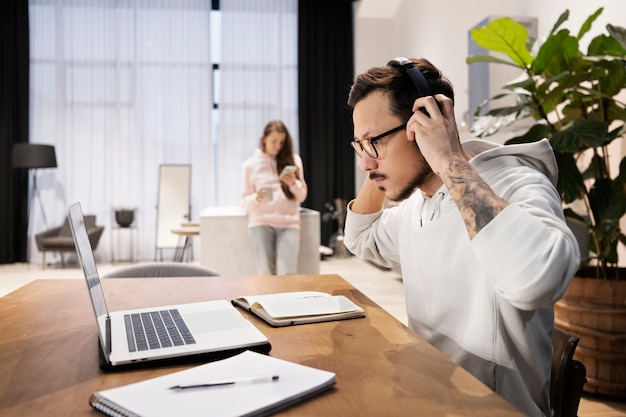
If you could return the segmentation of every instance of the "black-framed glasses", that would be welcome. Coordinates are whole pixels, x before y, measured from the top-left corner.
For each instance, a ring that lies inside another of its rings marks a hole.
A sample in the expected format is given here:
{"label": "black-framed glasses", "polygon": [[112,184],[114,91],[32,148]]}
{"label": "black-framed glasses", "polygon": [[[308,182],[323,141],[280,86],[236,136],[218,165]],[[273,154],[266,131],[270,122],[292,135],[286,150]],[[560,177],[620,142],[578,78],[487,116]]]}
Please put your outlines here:
{"label": "black-framed glasses", "polygon": [[372,138],[363,140],[359,140],[355,138],[351,141],[351,144],[356,153],[360,157],[362,157],[364,151],[371,159],[377,159],[380,155],[376,147],[379,144],[380,140],[387,136],[391,135],[401,130],[406,128],[406,123],[405,123]]}

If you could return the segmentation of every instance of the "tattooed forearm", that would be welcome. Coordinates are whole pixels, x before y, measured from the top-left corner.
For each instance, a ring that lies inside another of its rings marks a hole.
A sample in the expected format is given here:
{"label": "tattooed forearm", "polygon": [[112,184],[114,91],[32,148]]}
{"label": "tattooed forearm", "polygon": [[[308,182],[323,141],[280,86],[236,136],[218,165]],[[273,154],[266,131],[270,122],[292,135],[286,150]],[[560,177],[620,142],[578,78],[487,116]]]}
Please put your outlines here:
{"label": "tattooed forearm", "polygon": [[450,164],[443,174],[444,181],[450,193],[451,198],[456,202],[466,226],[470,239],[472,238],[505,208],[509,204],[504,200],[497,196],[469,164],[465,161],[455,162],[450,163]]}

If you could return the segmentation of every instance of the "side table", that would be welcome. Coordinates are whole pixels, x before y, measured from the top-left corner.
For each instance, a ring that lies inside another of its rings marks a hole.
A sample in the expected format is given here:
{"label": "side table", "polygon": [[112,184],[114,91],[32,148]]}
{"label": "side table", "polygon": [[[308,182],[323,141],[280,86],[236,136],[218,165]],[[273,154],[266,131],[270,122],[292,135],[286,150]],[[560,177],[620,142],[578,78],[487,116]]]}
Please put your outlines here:
{"label": "side table", "polygon": [[173,261],[176,262],[183,262],[185,253],[188,249],[191,260],[193,260],[193,250],[191,237],[200,235],[200,224],[196,222],[187,222],[185,223],[181,223],[181,227],[177,228],[171,229],[171,232],[179,236],[179,243],[176,248]]}
{"label": "side table", "polygon": [[[122,262],[134,262],[134,236],[137,230],[137,227],[132,225],[128,227],[121,227],[117,225],[113,225],[112,229],[111,244],[111,263]],[[125,252],[129,255],[125,258],[122,258],[121,254]],[[128,235],[123,241],[122,236],[124,234]],[[126,248],[123,245],[124,240],[127,242]],[[116,256],[116,252],[120,254],[120,257]]]}

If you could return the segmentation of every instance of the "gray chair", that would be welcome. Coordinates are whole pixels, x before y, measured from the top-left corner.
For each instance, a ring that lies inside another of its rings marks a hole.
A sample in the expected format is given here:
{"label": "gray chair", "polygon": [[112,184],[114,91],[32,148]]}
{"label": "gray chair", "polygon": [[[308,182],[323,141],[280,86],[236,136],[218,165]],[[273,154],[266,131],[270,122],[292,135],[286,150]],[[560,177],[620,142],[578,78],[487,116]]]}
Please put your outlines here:
{"label": "gray chair", "polygon": [[554,351],[553,355],[551,371],[551,393],[552,417],[576,417],[584,385],[586,382],[586,368],[581,362],[573,359],[574,352],[580,339],[558,328],[554,328],[553,339],[553,347]]}
{"label": "gray chair", "polygon": [[[35,235],[35,240],[38,248],[42,255],[43,268],[45,269],[46,265],[46,252],[50,251],[55,252],[59,252],[61,257],[62,266],[65,267],[64,252],[70,252],[75,253],[76,250],[68,219],[66,219],[62,226],[52,228]],[[96,215],[84,215],[85,223],[92,250],[96,249],[100,239],[104,230],[104,226],[100,226],[96,225]]]}
{"label": "gray chair", "polygon": [[215,271],[208,268],[193,264],[174,262],[146,262],[123,267],[117,269],[103,275],[103,278],[126,278],[138,277],[142,278],[163,277],[196,277],[219,276],[220,274]]}

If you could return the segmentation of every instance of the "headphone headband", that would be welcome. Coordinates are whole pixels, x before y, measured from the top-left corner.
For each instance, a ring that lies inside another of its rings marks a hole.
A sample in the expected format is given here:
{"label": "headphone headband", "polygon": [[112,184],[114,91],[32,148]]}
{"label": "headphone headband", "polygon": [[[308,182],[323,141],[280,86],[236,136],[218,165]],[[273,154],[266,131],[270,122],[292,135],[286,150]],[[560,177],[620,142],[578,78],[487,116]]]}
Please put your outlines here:
{"label": "headphone headband", "polygon": [[418,97],[431,96],[432,92],[426,79],[420,70],[414,66],[412,62],[406,58],[402,57],[398,57],[394,59],[389,61],[387,65],[403,69],[409,76],[418,93]]}

